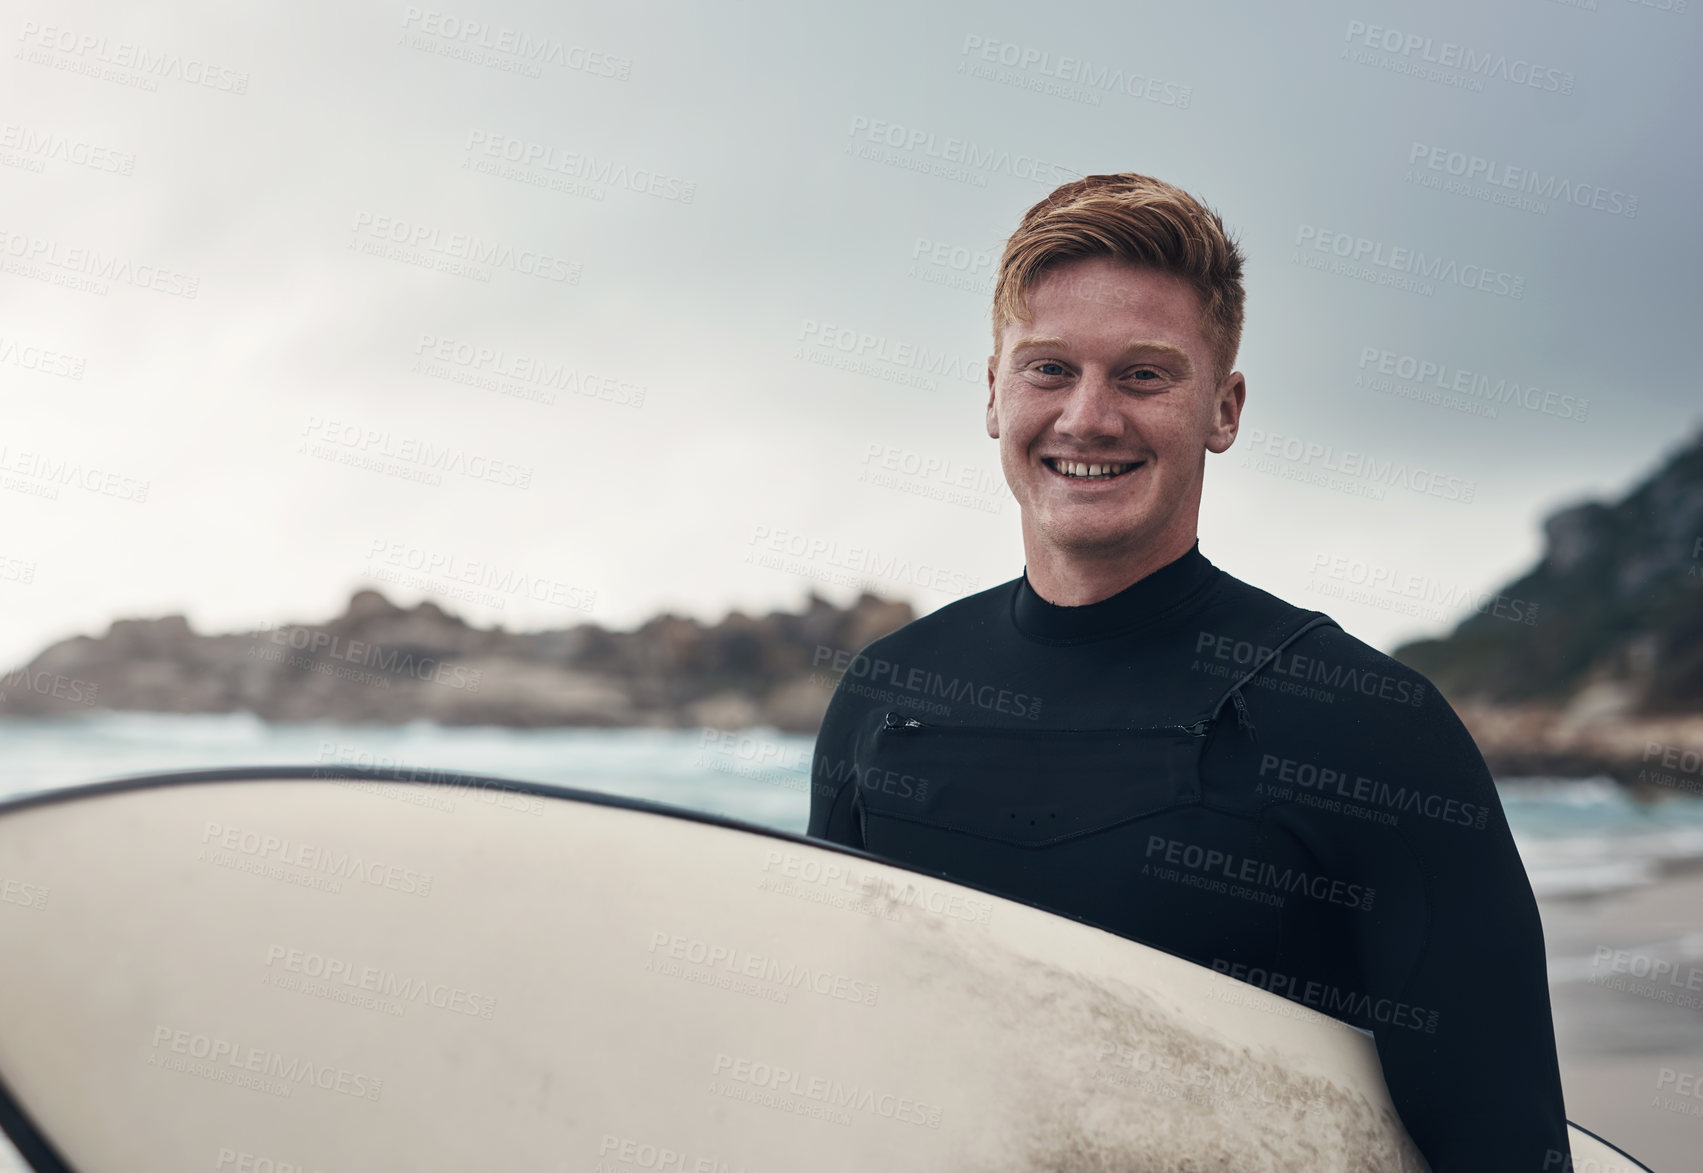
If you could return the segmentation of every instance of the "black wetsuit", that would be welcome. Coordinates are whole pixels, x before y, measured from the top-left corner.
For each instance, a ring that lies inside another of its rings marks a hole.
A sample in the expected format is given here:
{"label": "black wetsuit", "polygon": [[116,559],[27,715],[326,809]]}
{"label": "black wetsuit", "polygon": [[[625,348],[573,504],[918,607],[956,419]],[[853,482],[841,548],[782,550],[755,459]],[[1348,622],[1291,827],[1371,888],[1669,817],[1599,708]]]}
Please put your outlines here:
{"label": "black wetsuit", "polygon": [[1107,600],[1076,608],[1050,605],[1022,577],[950,604],[838,661],[843,674],[815,744],[809,833],[1065,914],[1283,994],[1373,1033],[1395,1107],[1435,1173],[1540,1171],[1570,1168],[1539,913],[1486,765],[1457,716],[1424,677],[1345,633],[1323,614],[1301,610],[1214,567],[1196,548]]}

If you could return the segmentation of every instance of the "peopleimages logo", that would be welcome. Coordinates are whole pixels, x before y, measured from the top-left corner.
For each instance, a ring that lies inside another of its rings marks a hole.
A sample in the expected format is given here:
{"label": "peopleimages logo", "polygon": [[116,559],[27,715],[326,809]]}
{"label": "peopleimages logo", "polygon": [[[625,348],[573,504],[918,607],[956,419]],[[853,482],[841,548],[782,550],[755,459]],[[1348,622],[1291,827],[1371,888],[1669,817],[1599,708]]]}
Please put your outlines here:
{"label": "peopleimages logo", "polygon": [[871,910],[853,907],[853,911],[869,911],[889,919],[905,919],[906,912],[913,910],[981,925],[990,925],[994,902],[963,890],[920,886],[908,879],[896,880],[878,872],[849,869],[849,865],[813,855],[768,850],[761,869],[768,876],[758,889],[811,898],[798,884],[833,890],[872,903]]}
{"label": "peopleimages logo", "polygon": [[[1164,863],[1176,864],[1203,875],[1221,875],[1224,881],[1238,882],[1269,889],[1271,894],[1281,893],[1306,895],[1314,899],[1365,911],[1372,908],[1377,889],[1286,866],[1280,870],[1272,863],[1157,835],[1150,835],[1144,857],[1151,861],[1157,854]],[[1281,906],[1281,896],[1267,902]],[[1148,874],[1152,864],[1144,864],[1143,874]]]}
{"label": "peopleimages logo", "polygon": [[962,704],[971,704],[981,708],[1032,720],[1039,717],[1041,703],[1038,697],[993,683],[972,681],[946,676],[935,670],[918,665],[907,665],[823,645],[817,645],[812,656],[812,667],[828,666],[832,671],[857,680]]}
{"label": "peopleimages logo", "polygon": [[[1206,654],[1228,665],[1244,668],[1270,658],[1264,668],[1273,675],[1289,677],[1416,707],[1423,705],[1427,689],[1425,683],[1365,668],[1331,663],[1287,650],[1277,650],[1229,635],[1202,630],[1196,636],[1195,655]],[[1386,657],[1383,661],[1403,671],[1397,662]]]}
{"label": "peopleimages logo", "polygon": [[1436,41],[1431,37],[1355,20],[1349,22],[1343,39],[1351,44],[1477,78],[1497,79],[1550,92],[1572,94],[1574,87],[1574,75],[1568,71],[1542,66],[1522,58],[1510,58],[1508,54],[1478,50],[1450,41]]}
{"label": "peopleimages logo", "polygon": [[[807,964],[751,952],[742,947],[726,945],[661,930],[651,930],[648,952],[654,957],[725,972],[734,976],[766,982],[792,990],[805,989],[822,996],[870,1006],[875,1005],[879,995],[879,984],[815,968]],[[655,969],[648,961],[647,970]]]}
{"label": "peopleimages logo", "polygon": [[1371,266],[1408,277],[1450,284],[1517,299],[1522,299],[1527,278],[1477,263],[1465,263],[1404,245],[1396,245],[1303,223],[1298,227],[1294,245],[1297,249],[1308,246],[1314,251],[1328,254],[1350,264]]}
{"label": "peopleimages logo", "polygon": [[230,1147],[220,1147],[214,1170],[230,1170],[234,1173],[321,1173],[316,1167],[301,1164]]}
{"label": "peopleimages logo", "polygon": [[65,135],[10,123],[0,124],[0,148],[10,151],[17,151],[27,158],[38,161],[56,160],[96,170],[130,176],[134,169],[136,156]]}
{"label": "peopleimages logo", "polygon": [[[504,162],[610,187],[620,187],[672,201],[691,203],[695,197],[696,183],[665,175],[652,169],[630,168],[625,163],[596,157],[492,131],[472,130],[465,147],[469,155],[482,154],[486,163]],[[484,170],[476,165],[469,169]]]}
{"label": "peopleimages logo", "polygon": [[439,10],[408,6],[404,12],[402,46],[429,50],[477,64],[492,65],[534,77],[543,75],[539,65],[546,64],[624,81],[630,78],[632,59],[499,25],[494,25]]}
{"label": "peopleimages logo", "polygon": [[196,299],[200,278],[156,265],[138,264],[130,259],[85,246],[66,245],[59,241],[0,228],[0,252],[4,259],[18,263],[5,265],[5,270],[103,295],[108,292],[107,282],[125,284],[171,296]]}
{"label": "peopleimages logo", "polygon": [[414,348],[416,361],[411,371],[467,385],[554,405],[556,390],[635,407],[642,407],[649,387],[613,376],[600,375],[564,361],[545,359],[495,346],[421,332]]}
{"label": "peopleimages logo", "polygon": [[969,247],[917,236],[913,245],[907,277],[928,283],[988,297],[994,290],[997,271],[997,253],[990,249]]}
{"label": "peopleimages logo", "polygon": [[0,335],[0,363],[51,376],[81,381],[86,367],[86,359],[80,356],[68,354],[27,343],[21,343],[16,339]]}
{"label": "peopleimages logo", "polygon": [[757,525],[744,561],[771,569],[787,570],[813,577],[824,577],[820,574],[807,574],[811,566],[835,568],[851,573],[851,586],[866,580],[885,579],[957,594],[969,593],[979,589],[979,577],[861,546],[841,547],[837,541],[811,537],[800,532]]}
{"label": "peopleimages logo", "polygon": [[379,245],[392,245],[449,261],[465,262],[476,267],[507,271],[557,282],[578,285],[582,271],[581,264],[501,241],[488,241],[475,234],[446,231],[436,227],[360,209],[354,218],[352,246],[363,240]]}
{"label": "peopleimages logo", "polygon": [[216,853],[239,854],[254,860],[342,879],[358,880],[372,886],[425,897],[430,896],[432,876],[351,851],[326,847],[263,832],[207,821],[201,839],[201,858],[208,862],[223,863]]}
{"label": "peopleimages logo", "polygon": [[[933,131],[860,116],[853,117],[848,134],[854,141],[860,139],[869,144],[873,153],[865,154],[853,142],[847,144],[847,152],[878,161],[895,162],[894,158],[879,155],[879,148],[905,152],[938,161],[940,165],[959,164],[973,171],[1001,173],[1053,186],[1081,177],[1077,173],[1036,156],[999,147],[983,145],[962,137],[940,136]],[[911,169],[929,170],[926,166]]]}
{"label": "peopleimages logo", "polygon": [[758,1088],[823,1103],[844,1111],[861,1111],[894,1121],[939,1129],[943,1111],[940,1106],[823,1076],[719,1052],[715,1058],[712,1075]]}
{"label": "peopleimages logo", "polygon": [[[349,991],[365,993],[400,1003],[413,1002],[460,1015],[490,1020],[493,1016],[497,999],[493,996],[377,966],[366,965],[304,949],[274,944],[267,947],[263,984],[291,988],[290,976],[311,979],[332,987],[333,982]],[[333,991],[319,991],[309,986],[302,991],[329,996]]]}
{"label": "peopleimages logo", "polygon": [[1006,481],[998,472],[961,464],[951,459],[872,442],[866,445],[858,481],[991,513],[1000,513],[1007,495]]}
{"label": "peopleimages logo", "polygon": [[[1512,405],[1534,412],[1582,422],[1588,414],[1589,400],[1553,390],[1544,391],[1532,384],[1457,367],[1437,360],[1393,352],[1376,346],[1364,346],[1361,350],[1358,366],[1361,372],[1370,371],[1418,386],[1433,387],[1440,391],[1482,401],[1494,412],[1494,405]],[[1372,383],[1373,390],[1389,390],[1382,383]],[[1356,376],[1356,386],[1361,385],[1361,376]]]}
{"label": "peopleimages logo", "polygon": [[46,907],[50,891],[47,887],[11,878],[0,877],[0,903],[16,905],[29,909],[40,910]]}
{"label": "peopleimages logo", "polygon": [[414,466],[414,471],[429,474],[447,472],[523,490],[530,488],[534,468],[494,458],[462,448],[435,444],[429,441],[355,423],[309,415],[301,432],[315,445],[310,448],[306,440],[298,450],[313,455],[335,454],[340,450],[365,458],[380,458],[374,471],[385,471],[385,459],[401,466]]}
{"label": "peopleimages logo", "polygon": [[[1181,109],[1189,108],[1192,98],[1192,87],[1108,65],[1096,65],[1084,59],[1067,55],[1055,56],[1048,51],[967,33],[960,51],[962,57],[975,56],[983,62],[998,64],[1020,72],[1031,71],[1038,76],[1022,87],[1047,92],[1056,92],[1047,82],[1055,78],[1085,92],[1080,96],[1063,89],[1060,96],[1090,97],[1092,105],[1099,105],[1097,92],[1116,93]],[[962,61],[959,72],[966,72]]]}
{"label": "peopleimages logo", "polygon": [[1411,145],[1408,158],[1410,169],[1416,164],[1430,171],[1439,172],[1470,182],[1481,182],[1491,186],[1629,218],[1637,217],[1639,196],[1587,182],[1577,182],[1560,176],[1415,141]]}
{"label": "peopleimages logo", "polygon": [[[1319,795],[1334,795],[1340,798],[1421,815],[1435,820],[1481,830],[1485,828],[1490,811],[1488,806],[1402,786],[1398,787],[1344,770],[1338,770],[1313,763],[1267,753],[1262,755],[1257,777],[1293,784]],[[1261,782],[1263,792],[1285,798],[1290,791],[1279,791]]]}
{"label": "peopleimages logo", "polygon": [[[321,661],[339,661],[345,664],[374,669],[388,675],[375,677],[388,685],[390,677],[410,677],[419,681],[444,685],[476,693],[482,681],[482,669],[471,669],[438,656],[418,655],[416,648],[354,639],[315,628],[292,625],[262,627],[258,630],[272,643],[304,655],[289,658],[292,667],[304,668]],[[262,655],[270,650],[258,644],[251,650],[250,657],[278,663],[284,659],[283,653]]]}
{"label": "peopleimages logo", "polygon": [[[1528,625],[1537,624],[1540,605],[1533,601],[1475,589],[1456,583],[1449,583],[1431,576],[1347,556],[1316,552],[1310,568],[1314,578],[1327,578],[1342,585],[1342,590],[1321,592],[1360,601],[1381,592],[1423,605],[1436,604],[1451,610],[1470,605],[1477,613]],[[1351,588],[1365,588],[1363,594]]]}
{"label": "peopleimages logo", "polygon": [[256,1089],[287,1096],[295,1089],[290,1085],[309,1085],[355,1098],[379,1100],[385,1081],[363,1073],[257,1047],[246,1046],[226,1038],[160,1025],[154,1029],[147,1064],[228,1083],[258,1075],[277,1082],[277,1086]]}
{"label": "peopleimages logo", "polygon": [[1334,1017],[1357,1018],[1430,1034],[1436,1033],[1440,1012],[1386,997],[1375,999],[1368,993],[1343,989],[1314,979],[1306,980],[1284,973],[1215,958],[1212,965],[1214,971],[1296,1002],[1302,1003]]}
{"label": "peopleimages logo", "polygon": [[157,50],[128,41],[112,41],[109,37],[25,20],[17,39],[29,49],[37,49],[65,55],[84,67],[70,70],[105,77],[97,66],[104,65],[132,71],[142,76],[134,80],[148,83],[139,87],[151,91],[157,89],[159,79],[173,80],[239,95],[245,94],[250,80],[248,72],[212,64],[194,57],[171,51]]}
{"label": "peopleimages logo", "polygon": [[[85,465],[80,461],[27,450],[20,451],[0,444],[0,474],[13,474],[0,480],[0,485],[33,495],[55,500],[61,487],[79,488],[88,492],[137,503],[146,503],[151,482]],[[13,477],[22,479],[14,484]]]}
{"label": "peopleimages logo", "polygon": [[477,588],[474,599],[502,608],[510,597],[523,597],[532,601],[590,612],[596,594],[565,582],[498,567],[481,560],[469,560],[453,552],[426,548],[409,543],[376,537],[369,540],[369,572],[380,578],[386,568],[414,572],[407,576],[390,575],[389,578],[407,577],[413,585],[439,583]]}
{"label": "peopleimages logo", "polygon": [[1475,480],[1440,473],[1423,467],[1321,443],[1250,428],[1247,433],[1250,455],[1282,459],[1299,466],[1363,481],[1372,487],[1392,486],[1405,488],[1413,492],[1470,505],[1476,497]]}
{"label": "peopleimages logo", "polygon": [[97,684],[59,673],[49,673],[45,670],[31,671],[27,665],[12,671],[0,679],[0,703],[4,702],[9,693],[24,691],[61,700],[93,706],[97,700],[99,689]]}
{"label": "peopleimages logo", "polygon": [[802,322],[798,340],[801,345],[793,356],[815,362],[821,359],[843,360],[829,364],[877,377],[893,376],[887,380],[932,390],[937,389],[931,377],[979,384],[986,376],[986,359],[951,355],[943,349],[932,350],[925,344],[894,340],[886,336],[806,318]]}

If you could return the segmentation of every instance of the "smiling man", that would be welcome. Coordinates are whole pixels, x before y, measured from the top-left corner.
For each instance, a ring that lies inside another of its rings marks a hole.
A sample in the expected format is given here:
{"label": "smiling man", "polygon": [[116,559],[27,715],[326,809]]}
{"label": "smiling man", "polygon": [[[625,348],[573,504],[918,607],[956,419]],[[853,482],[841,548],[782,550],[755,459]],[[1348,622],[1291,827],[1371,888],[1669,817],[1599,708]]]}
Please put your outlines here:
{"label": "smiling man", "polygon": [[1456,715],[1424,677],[1345,633],[1325,615],[1295,607],[1218,569],[1199,552],[1197,526],[1207,458],[1235,442],[1247,386],[1234,367],[1243,319],[1242,256],[1215,214],[1173,185],[1128,173],[1089,176],[1060,187],[1028,211],[1005,247],[994,299],[986,426],[1020,510],[1025,563],[1021,577],[945,606],[862,649],[836,691],[816,742],[809,833],[1063,913],[1310,1005],[1372,1034],[1401,1120],[1437,1173],[1562,1169],[1569,1153],[1537,908],[1486,765]]}

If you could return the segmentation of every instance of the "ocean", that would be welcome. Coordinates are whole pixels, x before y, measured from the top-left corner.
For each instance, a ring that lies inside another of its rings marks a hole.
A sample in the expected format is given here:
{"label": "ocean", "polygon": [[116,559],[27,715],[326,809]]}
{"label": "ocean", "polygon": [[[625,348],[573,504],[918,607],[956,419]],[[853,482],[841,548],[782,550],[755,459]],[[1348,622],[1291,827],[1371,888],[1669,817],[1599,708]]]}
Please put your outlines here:
{"label": "ocean", "polygon": [[[807,825],[812,738],[769,730],[533,729],[446,727],[424,722],[403,725],[269,724],[247,714],[191,715],[104,712],[73,719],[0,721],[0,797],[138,774],[233,765],[352,765],[457,771],[638,797],[801,834]],[[1500,795],[1534,890],[1540,898],[1587,896],[1649,885],[1671,864],[1703,859],[1703,798],[1678,793],[1653,804],[1636,802],[1608,778],[1572,780],[1523,778],[1498,781]]]}

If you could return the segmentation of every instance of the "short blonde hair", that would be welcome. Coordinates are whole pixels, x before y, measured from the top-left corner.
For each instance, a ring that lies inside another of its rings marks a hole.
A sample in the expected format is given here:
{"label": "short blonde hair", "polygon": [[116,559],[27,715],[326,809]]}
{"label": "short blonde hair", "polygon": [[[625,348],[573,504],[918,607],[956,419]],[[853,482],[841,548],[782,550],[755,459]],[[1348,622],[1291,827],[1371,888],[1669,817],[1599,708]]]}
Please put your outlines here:
{"label": "short blonde hair", "polygon": [[1002,331],[1009,323],[1030,321],[1026,294],[1050,269],[1086,257],[1106,256],[1180,277],[1196,291],[1202,306],[1203,332],[1217,368],[1215,382],[1233,369],[1241,337],[1245,299],[1242,272],[1245,259],[1236,242],[1227,235],[1219,215],[1178,187],[1143,174],[1121,173],[1086,176],[1062,185],[1029,209],[1005,245],[993,298],[992,314],[996,359],[1000,352]]}

